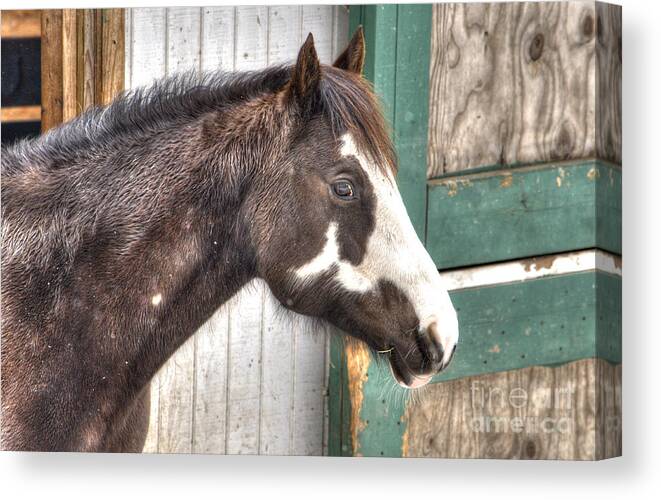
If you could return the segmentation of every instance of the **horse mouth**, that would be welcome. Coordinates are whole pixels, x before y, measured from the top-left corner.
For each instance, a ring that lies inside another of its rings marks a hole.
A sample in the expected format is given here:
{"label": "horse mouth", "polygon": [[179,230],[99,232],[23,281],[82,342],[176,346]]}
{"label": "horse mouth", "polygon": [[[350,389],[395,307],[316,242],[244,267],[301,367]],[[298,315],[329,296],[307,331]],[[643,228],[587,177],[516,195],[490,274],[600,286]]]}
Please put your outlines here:
{"label": "horse mouth", "polygon": [[433,374],[427,374],[423,375],[413,373],[406,364],[403,358],[399,354],[396,349],[392,349],[390,353],[389,364],[392,376],[401,387],[408,389],[415,389],[420,388],[426,385],[431,381]]}

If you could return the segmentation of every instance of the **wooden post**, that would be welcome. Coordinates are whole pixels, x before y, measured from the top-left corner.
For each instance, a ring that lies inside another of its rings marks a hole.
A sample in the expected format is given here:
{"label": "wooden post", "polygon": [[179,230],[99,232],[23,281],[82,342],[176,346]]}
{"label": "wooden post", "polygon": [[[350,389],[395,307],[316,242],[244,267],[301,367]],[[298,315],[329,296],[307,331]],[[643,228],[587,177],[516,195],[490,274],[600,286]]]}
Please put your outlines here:
{"label": "wooden post", "polygon": [[63,119],[63,92],[62,81],[63,41],[62,10],[43,10],[42,15],[41,71],[42,106],[41,113],[41,128],[43,132],[61,123]]}
{"label": "wooden post", "polygon": [[124,9],[65,9],[63,10],[44,10],[42,16],[42,132],[74,117],[93,105],[107,105],[123,89],[124,75]]}

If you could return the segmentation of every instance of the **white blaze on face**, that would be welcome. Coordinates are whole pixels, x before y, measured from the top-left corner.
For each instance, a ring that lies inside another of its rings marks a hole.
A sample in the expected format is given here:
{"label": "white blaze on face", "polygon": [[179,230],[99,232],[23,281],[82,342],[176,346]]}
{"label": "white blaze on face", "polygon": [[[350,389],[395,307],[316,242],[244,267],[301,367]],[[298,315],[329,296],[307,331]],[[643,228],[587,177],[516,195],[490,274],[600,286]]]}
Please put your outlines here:
{"label": "white blaze on face", "polygon": [[375,196],[375,228],[368,241],[365,255],[361,263],[356,266],[340,259],[337,237],[337,223],[331,222],[326,233],[327,241],[320,254],[296,271],[297,276],[303,279],[314,276],[336,265],[338,269],[336,279],[347,290],[364,292],[377,285],[380,280],[387,280],[393,283],[406,295],[416,311],[422,330],[434,322],[438,323],[436,329],[430,329],[444,349],[444,362],[448,362],[458,338],[458,328],[457,315],[435,265],[415,232],[394,179],[391,174],[371,163],[357,148],[354,139],[348,134],[344,134],[342,151],[343,156],[356,158],[370,180]]}

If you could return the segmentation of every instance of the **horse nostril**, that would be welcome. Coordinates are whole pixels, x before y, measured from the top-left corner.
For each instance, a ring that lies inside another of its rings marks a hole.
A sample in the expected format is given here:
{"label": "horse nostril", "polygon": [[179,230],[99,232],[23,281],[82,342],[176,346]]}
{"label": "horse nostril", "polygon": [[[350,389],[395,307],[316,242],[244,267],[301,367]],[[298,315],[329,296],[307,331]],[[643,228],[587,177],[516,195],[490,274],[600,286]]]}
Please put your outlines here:
{"label": "horse nostril", "polygon": [[431,368],[434,370],[438,370],[443,359],[444,355],[444,349],[439,340],[437,321],[433,321],[427,325],[426,329],[421,331],[422,345],[422,352],[431,364]]}

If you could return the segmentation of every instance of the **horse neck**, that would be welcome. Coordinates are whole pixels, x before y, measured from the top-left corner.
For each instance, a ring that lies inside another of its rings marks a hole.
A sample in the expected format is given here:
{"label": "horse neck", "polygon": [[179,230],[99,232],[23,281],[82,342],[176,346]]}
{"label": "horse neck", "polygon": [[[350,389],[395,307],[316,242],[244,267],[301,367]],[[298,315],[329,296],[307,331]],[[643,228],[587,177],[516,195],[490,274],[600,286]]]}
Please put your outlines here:
{"label": "horse neck", "polygon": [[[58,298],[67,304],[67,314],[63,315],[58,329],[70,338],[81,339],[80,346],[86,357],[87,380],[102,381],[109,393],[93,386],[93,392],[109,399],[117,398],[115,408],[127,404],[126,399],[140,392],[164,362],[225,302],[256,275],[255,254],[249,231],[250,210],[246,198],[252,183],[252,167],[259,159],[248,151],[239,157],[226,147],[205,148],[192,138],[198,137],[196,125],[192,124],[179,136],[187,138],[179,144],[166,131],[151,139],[158,146],[146,148],[157,153],[142,156],[133,149],[122,151],[114,161],[131,162],[137,166],[131,183],[122,181],[118,187],[108,188],[103,206],[90,208],[81,232],[87,232],[80,245],[87,248],[74,260],[69,279],[73,289],[65,292]],[[114,168],[109,164],[91,170],[101,172]]]}
{"label": "horse neck", "polygon": [[[152,218],[153,226],[143,230],[143,238],[127,258],[135,264],[126,267],[127,273],[123,279],[133,284],[130,290],[116,282],[112,288],[124,290],[125,300],[119,300],[129,307],[120,306],[116,311],[133,324],[130,330],[140,332],[141,338],[139,343],[129,345],[135,360],[135,368],[141,371],[132,380],[149,380],[160,366],[221,306],[256,275],[255,253],[250,234],[250,207],[246,195],[251,189],[253,172],[251,167],[261,161],[251,152],[247,152],[240,158],[230,150],[217,146],[200,154],[199,162],[188,163],[186,176],[187,180],[174,197],[179,200],[165,211],[169,215]],[[190,161],[185,153],[181,162]]]}

